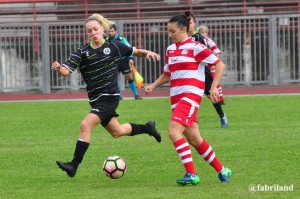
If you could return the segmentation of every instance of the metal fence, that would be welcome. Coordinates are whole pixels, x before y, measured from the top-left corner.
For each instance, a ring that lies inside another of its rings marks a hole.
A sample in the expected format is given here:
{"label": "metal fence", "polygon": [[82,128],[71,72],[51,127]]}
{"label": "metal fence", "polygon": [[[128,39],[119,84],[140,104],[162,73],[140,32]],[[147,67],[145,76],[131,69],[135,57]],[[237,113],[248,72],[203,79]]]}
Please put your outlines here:
{"label": "metal fence", "polygon": [[[226,70],[222,82],[223,86],[248,85],[286,85],[300,83],[300,50],[300,15],[281,15],[283,16],[229,17],[201,19],[201,23],[209,27],[209,37],[215,40],[222,52],[221,59],[226,65]],[[66,22],[48,23],[0,24],[0,93],[10,92],[36,90],[46,93],[56,90],[76,90],[86,87],[78,71],[67,77],[63,77],[50,70],[51,63],[56,60],[63,63],[75,49],[87,41],[83,27],[83,22],[74,23]],[[135,65],[143,77],[145,84],[150,84],[161,74],[165,61],[165,50],[170,43],[166,28],[168,18],[159,20],[122,20],[116,21],[119,34],[124,35],[133,46],[147,49],[157,52],[162,56],[162,60],[158,62],[149,62],[145,59],[135,57]]]}

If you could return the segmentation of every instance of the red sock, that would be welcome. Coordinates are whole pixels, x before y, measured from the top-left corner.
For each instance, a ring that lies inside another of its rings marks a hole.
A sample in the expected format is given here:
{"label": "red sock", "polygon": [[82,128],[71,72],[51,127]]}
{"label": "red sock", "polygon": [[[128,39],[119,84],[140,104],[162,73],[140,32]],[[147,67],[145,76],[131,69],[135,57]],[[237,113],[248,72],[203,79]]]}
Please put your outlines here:
{"label": "red sock", "polygon": [[186,140],[183,138],[181,138],[173,143],[180,158],[182,163],[186,170],[186,173],[191,172],[192,174],[196,174],[195,167],[194,169],[194,164],[192,159],[192,155],[190,147]]}
{"label": "red sock", "polygon": [[203,159],[207,162],[218,172],[222,171],[223,167],[222,163],[221,163],[215,155],[214,151],[213,150],[206,140],[203,139],[203,142],[197,147],[196,148],[197,152],[201,155]]}
{"label": "red sock", "polygon": [[220,84],[218,86],[217,84],[218,93],[219,91],[220,102],[224,102],[224,98],[222,88]]}

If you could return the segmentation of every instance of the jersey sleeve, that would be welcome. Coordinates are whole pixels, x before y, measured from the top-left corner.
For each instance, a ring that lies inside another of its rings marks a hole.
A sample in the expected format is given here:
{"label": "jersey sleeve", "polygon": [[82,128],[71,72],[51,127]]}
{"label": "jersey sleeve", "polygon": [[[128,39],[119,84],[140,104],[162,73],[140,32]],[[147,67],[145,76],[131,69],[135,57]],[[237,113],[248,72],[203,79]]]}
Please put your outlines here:
{"label": "jersey sleeve", "polygon": [[203,45],[199,43],[195,46],[194,54],[196,62],[197,60],[200,64],[202,62],[208,64],[214,65],[221,61],[216,57],[216,56],[212,54],[210,50]]}
{"label": "jersey sleeve", "polygon": [[166,63],[163,69],[163,74],[167,75],[168,76],[172,75],[171,74],[169,69],[169,65],[167,64]]}
{"label": "jersey sleeve", "polygon": [[216,44],[215,41],[211,40],[213,39],[208,38],[208,44],[209,48],[215,56],[216,55],[223,53],[221,51]]}
{"label": "jersey sleeve", "polygon": [[121,57],[129,57],[133,55],[133,47],[129,46],[128,46],[125,44],[121,42],[114,40],[116,41],[114,41],[119,51]]}
{"label": "jersey sleeve", "polygon": [[82,58],[81,59],[82,52],[82,48],[79,48],[71,54],[68,59],[64,64],[63,62],[63,66],[65,67],[71,72],[75,71],[79,66]]}
{"label": "jersey sleeve", "polygon": [[168,63],[169,58],[166,52],[166,60],[165,58],[166,62],[166,63],[163,69],[163,74],[168,75],[166,76],[170,76],[171,75]]}

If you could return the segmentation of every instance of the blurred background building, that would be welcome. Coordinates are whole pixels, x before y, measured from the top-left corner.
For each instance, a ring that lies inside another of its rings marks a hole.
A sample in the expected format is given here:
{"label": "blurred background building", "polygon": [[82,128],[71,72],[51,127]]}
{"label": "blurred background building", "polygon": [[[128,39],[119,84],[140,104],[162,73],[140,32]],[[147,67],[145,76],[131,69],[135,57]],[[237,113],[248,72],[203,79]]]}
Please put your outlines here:
{"label": "blurred background building", "polygon": [[[144,48],[156,51],[163,57],[165,49],[170,43],[166,30],[166,24],[171,16],[181,14],[188,10],[195,14],[198,24],[206,24],[210,30],[209,36],[216,42],[223,53],[220,57],[226,65],[226,71],[222,81],[223,86],[271,86],[300,84],[300,0],[156,0],[35,0],[0,0],[0,93],[13,92],[23,92],[34,91],[48,93],[59,90],[66,91],[76,91],[86,86],[77,71],[70,77],[61,77],[56,73],[50,72],[50,65],[55,60],[62,62],[66,60],[69,54],[79,46],[87,42],[83,26],[85,19],[93,13],[99,13],[116,22],[120,34],[126,36],[132,45],[140,48]],[[150,64],[143,60],[135,58],[136,66],[144,78],[145,84],[149,84],[161,74],[164,63],[164,58],[158,63]]]}
{"label": "blurred background building", "polygon": [[205,17],[238,16],[278,15],[287,14],[299,14],[300,11],[299,0],[218,0],[51,0],[1,0],[0,3],[1,8],[0,11],[0,23],[15,22],[28,22],[63,21],[83,21],[91,13],[98,12],[107,17],[116,20],[168,18],[179,13],[189,10],[193,12],[195,16],[200,18]]}

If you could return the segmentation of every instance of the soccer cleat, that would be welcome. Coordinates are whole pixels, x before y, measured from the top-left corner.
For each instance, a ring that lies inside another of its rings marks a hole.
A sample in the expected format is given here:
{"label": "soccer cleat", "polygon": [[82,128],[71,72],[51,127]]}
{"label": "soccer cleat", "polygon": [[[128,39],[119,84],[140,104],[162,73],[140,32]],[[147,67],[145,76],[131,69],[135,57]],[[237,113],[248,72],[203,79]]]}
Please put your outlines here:
{"label": "soccer cleat", "polygon": [[183,178],[181,178],[177,179],[176,182],[179,185],[185,185],[189,184],[194,185],[198,184],[200,181],[200,179],[198,175],[195,175],[189,172],[188,173],[187,172]]}
{"label": "soccer cleat", "polygon": [[68,162],[64,163],[60,161],[56,161],[56,162],[59,167],[60,168],[67,173],[69,177],[74,177],[76,173],[77,169],[76,165],[75,167],[71,162]]}
{"label": "soccer cleat", "polygon": [[143,99],[143,98],[138,95],[136,95],[135,98],[136,100]]}
{"label": "soccer cleat", "polygon": [[151,136],[153,136],[156,140],[157,142],[161,142],[161,134],[157,131],[155,127],[156,125],[155,121],[149,121],[146,123],[146,127],[147,126],[149,130],[148,134]]}
{"label": "soccer cleat", "polygon": [[227,128],[228,126],[227,116],[225,114],[221,119],[220,117],[221,125],[222,128]]}
{"label": "soccer cleat", "polygon": [[229,182],[229,178],[232,174],[232,171],[230,169],[226,168],[222,171],[220,173],[219,171],[218,177],[221,181],[222,183],[225,182],[223,183],[228,182]]}

